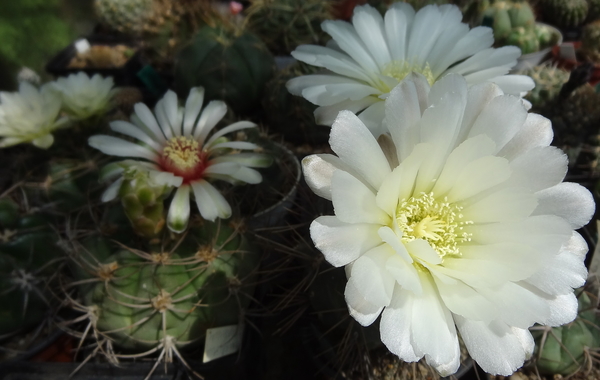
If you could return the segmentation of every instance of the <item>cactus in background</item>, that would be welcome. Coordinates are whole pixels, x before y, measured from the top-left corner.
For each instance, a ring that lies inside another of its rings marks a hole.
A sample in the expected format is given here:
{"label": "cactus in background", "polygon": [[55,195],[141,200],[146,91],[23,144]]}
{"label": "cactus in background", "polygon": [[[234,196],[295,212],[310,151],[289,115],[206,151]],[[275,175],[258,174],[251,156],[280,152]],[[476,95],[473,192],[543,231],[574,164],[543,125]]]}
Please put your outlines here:
{"label": "cactus in background", "polygon": [[173,5],[171,0],[94,0],[94,8],[101,21],[116,30],[130,34],[140,34],[144,32],[157,32],[160,27],[169,19],[176,16],[173,10]]}
{"label": "cactus in background", "polygon": [[600,20],[584,25],[582,32],[581,41],[582,39],[581,51],[588,59],[596,63],[600,63]]}
{"label": "cactus in background", "polygon": [[282,70],[278,71],[271,81],[268,82],[265,89],[265,95],[262,100],[263,108],[270,111],[265,115],[268,130],[280,134],[288,141],[299,144],[323,145],[327,143],[329,136],[329,129],[321,126],[317,126],[315,122],[314,112],[317,107],[303,98],[290,94],[286,87],[286,82],[291,79],[297,76],[316,73],[318,68],[298,62]]}
{"label": "cactus in background", "polygon": [[321,29],[320,25],[322,21],[332,18],[332,6],[330,2],[319,0],[252,0],[251,5],[247,10],[247,16],[246,21],[249,29],[263,40],[273,53],[287,55],[299,45],[304,44],[323,44],[328,36]]}
{"label": "cactus in background", "polygon": [[516,46],[520,48],[522,54],[527,54],[535,52],[540,49],[540,45],[537,37],[535,33],[532,29],[527,29],[523,27],[517,27],[510,32],[506,38],[505,43],[507,45],[512,45]]}
{"label": "cactus in background", "polygon": [[[74,265],[73,271],[78,274],[82,301],[78,308],[87,312],[94,336],[101,340],[105,336],[109,336],[112,344],[121,349],[146,355],[159,350],[167,362],[175,355],[181,358],[178,349],[187,346],[201,346],[206,334],[207,329],[238,324],[243,321],[244,311],[250,301],[254,288],[258,256],[239,232],[223,224],[205,222],[198,220],[188,230],[185,236],[174,239],[167,235],[157,242],[137,244],[135,248],[122,245],[112,246],[105,237],[96,236],[73,242],[72,258]],[[99,341],[99,345],[107,342]]]}
{"label": "cactus in background", "polygon": [[536,366],[541,373],[548,374],[560,374],[565,375],[572,374],[585,366],[591,359],[589,351],[600,349],[600,319],[596,312],[597,300],[592,294],[582,290],[578,298],[579,306],[579,315],[574,321],[566,325],[550,328],[543,327],[539,330],[534,327],[532,333],[536,342]]}
{"label": "cactus in background", "polygon": [[265,44],[254,35],[246,32],[239,34],[222,27],[213,28],[206,26],[199,31],[190,43],[181,50],[176,58],[174,85],[180,96],[187,95],[192,87],[201,86],[205,88],[205,94],[208,99],[223,99],[237,114],[247,114],[255,112],[259,108],[265,84],[273,75],[274,60]]}
{"label": "cactus in background", "polygon": [[541,64],[543,65],[536,66],[524,72],[524,74],[529,76],[535,81],[535,88],[524,97],[531,102],[534,110],[538,110],[542,109],[557,98],[563,85],[569,80],[569,72],[563,69],[550,64]]}
{"label": "cactus in background", "polygon": [[50,218],[46,215],[32,211],[26,212],[20,209],[19,205],[10,198],[1,198],[0,203],[0,300],[2,306],[0,310],[0,336],[35,326],[48,317],[51,297],[49,291],[49,282],[59,268],[63,253],[57,244],[59,239],[55,232]]}
{"label": "cactus in background", "polygon": [[588,4],[586,0],[540,0],[540,7],[546,21],[561,28],[569,28],[578,26],[586,19],[588,12]]}
{"label": "cactus in background", "polygon": [[593,21],[600,19],[600,0],[588,0],[588,16],[587,20],[588,22]]}

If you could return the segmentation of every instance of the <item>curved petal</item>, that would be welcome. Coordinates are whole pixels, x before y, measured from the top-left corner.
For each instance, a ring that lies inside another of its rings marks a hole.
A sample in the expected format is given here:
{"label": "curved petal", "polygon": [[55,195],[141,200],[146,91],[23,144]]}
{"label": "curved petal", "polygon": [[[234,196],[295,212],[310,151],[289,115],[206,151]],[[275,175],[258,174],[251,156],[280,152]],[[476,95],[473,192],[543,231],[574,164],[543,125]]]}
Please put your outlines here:
{"label": "curved petal", "polygon": [[201,180],[191,183],[197,205],[201,215],[204,219],[212,221],[216,220],[218,218],[226,219],[230,217],[232,213],[231,207],[222,195],[211,184],[204,180]]}
{"label": "curved petal", "polygon": [[183,185],[177,189],[170,205],[167,218],[167,225],[171,231],[178,233],[184,232],[188,224],[190,213],[190,206],[189,202],[190,187],[187,185]]}

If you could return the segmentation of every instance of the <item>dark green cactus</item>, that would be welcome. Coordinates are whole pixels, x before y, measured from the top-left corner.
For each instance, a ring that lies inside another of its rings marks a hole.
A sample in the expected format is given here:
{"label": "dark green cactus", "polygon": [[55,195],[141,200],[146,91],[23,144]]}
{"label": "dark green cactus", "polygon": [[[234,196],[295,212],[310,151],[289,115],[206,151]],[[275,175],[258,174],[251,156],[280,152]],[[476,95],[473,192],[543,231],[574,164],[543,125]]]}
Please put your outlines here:
{"label": "dark green cactus", "polygon": [[589,60],[593,62],[600,63],[600,20],[588,24],[583,27],[581,39],[582,43],[581,48],[581,53],[585,55]]}
{"label": "dark green cactus", "polygon": [[532,333],[536,341],[535,364],[540,372],[546,374],[553,374],[570,375],[582,368],[590,358],[589,351],[600,349],[600,319],[596,313],[597,301],[595,297],[581,288],[579,298],[579,315],[573,322],[559,327],[535,329]]}
{"label": "dark green cactus", "polygon": [[48,317],[52,298],[49,288],[50,279],[55,275],[65,254],[58,246],[59,237],[52,227],[53,223],[49,217],[39,212],[25,212],[12,200],[4,197],[0,202],[0,305],[0,335],[11,333],[34,326]]}
{"label": "dark green cactus", "polygon": [[536,66],[524,72],[524,74],[529,76],[535,81],[535,87],[524,97],[532,103],[533,109],[538,111],[546,107],[546,105],[555,100],[558,96],[562,87],[569,80],[569,72],[563,69],[557,67],[551,64],[545,64]]}
{"label": "dark green cactus", "polygon": [[521,50],[522,54],[527,54],[535,52],[540,49],[540,45],[537,37],[533,29],[527,29],[523,27],[517,27],[512,30],[508,35],[505,41],[505,45],[513,45],[519,47]]}
{"label": "dark green cactus", "polygon": [[540,0],[540,7],[546,21],[561,28],[568,28],[575,27],[583,23],[587,16],[588,12],[588,4],[586,0]]}
{"label": "dark green cactus", "polygon": [[272,77],[274,66],[274,60],[265,44],[258,38],[252,34],[245,32],[241,34],[237,34],[222,27],[214,28],[206,26],[199,31],[189,44],[184,47],[176,57],[175,70],[175,80],[174,84],[177,92],[182,96],[187,95],[192,87],[201,86],[205,88],[207,99],[222,99],[238,114],[248,114],[255,113],[259,108],[265,84]]}
{"label": "dark green cactus", "polygon": [[301,44],[323,44],[328,39],[326,34],[320,28],[322,21],[332,18],[332,4],[321,0],[252,0],[251,5],[247,10],[247,22],[248,28],[262,39],[274,54],[288,54]]}

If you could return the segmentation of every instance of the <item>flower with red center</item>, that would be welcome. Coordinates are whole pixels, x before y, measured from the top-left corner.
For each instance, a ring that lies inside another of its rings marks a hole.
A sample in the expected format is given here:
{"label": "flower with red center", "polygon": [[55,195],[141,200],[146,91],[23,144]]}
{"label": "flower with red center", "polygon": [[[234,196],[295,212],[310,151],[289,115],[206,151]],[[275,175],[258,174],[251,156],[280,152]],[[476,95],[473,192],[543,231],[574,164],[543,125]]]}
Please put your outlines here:
{"label": "flower with red center", "polygon": [[192,191],[202,218],[213,221],[217,218],[229,218],[232,212],[228,202],[210,182],[219,179],[233,184],[246,183],[254,184],[262,182],[262,176],[254,168],[269,166],[272,160],[269,155],[252,152],[260,148],[251,142],[229,140],[225,135],[239,130],[256,127],[254,123],[243,121],[236,122],[209,135],[213,129],[226,113],[228,107],[221,101],[210,101],[203,110],[204,88],[198,87],[191,90],[184,107],[179,107],[177,95],[170,90],[156,105],[153,114],[144,103],[136,103],[131,119],[132,123],[121,121],[113,121],[110,126],[112,130],[138,140],[133,142],[116,137],[104,135],[91,136],[89,145],[109,155],[135,158],[139,160],[127,160],[112,164],[104,171],[104,178],[119,177],[102,195],[103,202],[116,198],[124,179],[123,174],[130,170],[146,171],[151,182],[157,185],[165,185],[168,189],[177,188],[168,212],[167,225],[173,232],[182,232],[186,228],[190,213],[189,197]]}

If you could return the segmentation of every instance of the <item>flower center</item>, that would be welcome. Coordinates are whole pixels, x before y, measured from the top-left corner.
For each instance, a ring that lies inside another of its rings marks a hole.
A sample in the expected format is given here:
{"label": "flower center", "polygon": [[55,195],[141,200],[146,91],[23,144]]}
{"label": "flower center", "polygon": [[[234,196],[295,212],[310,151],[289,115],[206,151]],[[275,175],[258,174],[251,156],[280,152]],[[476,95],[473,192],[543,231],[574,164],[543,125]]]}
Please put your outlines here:
{"label": "flower center", "polygon": [[448,202],[445,196],[442,202],[435,199],[433,193],[421,193],[420,196],[402,200],[399,204],[396,213],[397,223],[403,232],[402,241],[408,242],[418,239],[426,240],[441,258],[447,255],[460,256],[458,244],[471,240],[471,234],[464,231],[463,226],[474,223],[470,221],[464,221],[461,213],[462,207]]}
{"label": "flower center", "polygon": [[183,177],[186,182],[200,177],[206,166],[206,153],[202,151],[200,144],[192,138],[183,136],[178,136],[170,139],[166,142],[166,146],[163,150],[160,164],[165,171],[169,171],[176,175]]}
{"label": "flower center", "polygon": [[416,72],[422,74],[432,86],[435,81],[435,78],[428,63],[423,66],[418,64],[412,63],[408,61],[402,60],[395,60],[388,63],[384,68],[382,72],[383,75],[394,78],[398,80],[398,82],[402,81],[406,76],[413,72]]}

